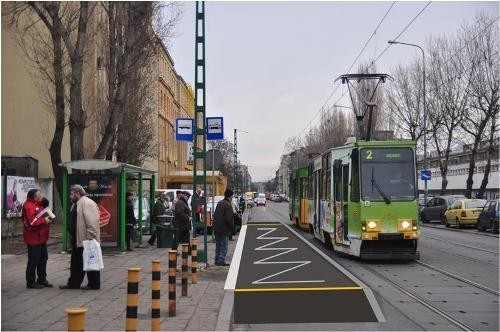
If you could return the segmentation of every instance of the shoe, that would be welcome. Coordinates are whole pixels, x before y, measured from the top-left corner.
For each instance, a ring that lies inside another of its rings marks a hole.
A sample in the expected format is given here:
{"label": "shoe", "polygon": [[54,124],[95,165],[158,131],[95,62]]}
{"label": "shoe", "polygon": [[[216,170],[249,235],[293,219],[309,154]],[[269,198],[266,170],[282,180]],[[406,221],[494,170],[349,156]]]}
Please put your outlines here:
{"label": "shoe", "polygon": [[154,246],[154,242],[148,241],[148,242],[150,246]]}
{"label": "shoe", "polygon": [[225,262],[223,263],[218,264],[221,266],[229,266],[230,264]]}
{"label": "shoe", "polygon": [[44,286],[36,283],[32,284],[27,284],[27,288],[30,289],[40,289],[44,288]]}
{"label": "shoe", "polygon": [[79,289],[84,290],[97,290],[100,288],[94,288],[87,285],[88,286],[83,286]]}
{"label": "shoe", "polygon": [[218,266],[222,265],[218,262],[215,262],[214,265]]}
{"label": "shoe", "polygon": [[127,251],[133,251],[133,249],[129,247],[128,249],[127,247]]}
{"label": "shoe", "polygon": [[59,289],[64,289],[62,290],[67,289],[77,289],[79,288],[71,287],[68,285],[61,285],[60,284]]}
{"label": "shoe", "polygon": [[50,288],[54,286],[51,284],[46,280],[43,281],[37,281],[37,284],[44,286],[42,287],[46,287]]}

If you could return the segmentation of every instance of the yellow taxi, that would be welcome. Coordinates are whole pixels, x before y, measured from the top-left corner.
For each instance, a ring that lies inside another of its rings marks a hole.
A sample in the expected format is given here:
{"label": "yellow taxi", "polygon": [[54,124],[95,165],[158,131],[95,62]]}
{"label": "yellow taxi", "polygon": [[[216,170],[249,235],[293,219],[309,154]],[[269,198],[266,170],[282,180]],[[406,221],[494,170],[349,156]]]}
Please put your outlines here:
{"label": "yellow taxi", "polygon": [[486,203],[486,200],[478,199],[459,199],[454,202],[448,209],[445,213],[446,227],[450,227],[452,224],[459,228],[464,225],[471,225],[476,226],[478,218],[483,208]]}

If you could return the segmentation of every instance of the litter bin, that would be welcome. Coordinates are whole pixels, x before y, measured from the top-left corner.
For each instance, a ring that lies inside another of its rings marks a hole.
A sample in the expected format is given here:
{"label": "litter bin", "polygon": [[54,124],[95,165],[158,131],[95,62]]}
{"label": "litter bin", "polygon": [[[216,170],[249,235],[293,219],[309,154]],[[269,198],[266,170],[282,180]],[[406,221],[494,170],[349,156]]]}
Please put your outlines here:
{"label": "litter bin", "polygon": [[172,216],[159,216],[163,221],[155,225],[157,232],[157,248],[171,248],[173,244],[174,240],[174,229],[172,223]]}

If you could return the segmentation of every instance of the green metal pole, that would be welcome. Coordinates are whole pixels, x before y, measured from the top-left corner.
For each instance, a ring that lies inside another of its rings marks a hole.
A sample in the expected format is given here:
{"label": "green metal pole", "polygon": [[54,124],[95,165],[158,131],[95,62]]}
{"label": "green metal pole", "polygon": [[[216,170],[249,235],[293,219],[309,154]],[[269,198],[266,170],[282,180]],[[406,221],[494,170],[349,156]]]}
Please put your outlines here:
{"label": "green metal pole", "polygon": [[155,177],[154,173],[151,177],[150,184],[150,234],[152,234],[153,226],[153,221],[151,217],[152,215],[153,209],[155,202]]}
{"label": "green metal pole", "polygon": [[62,198],[61,196],[62,201],[63,213],[62,217],[63,221],[62,248],[62,251],[65,252],[67,251],[67,241],[68,219],[68,173],[66,168],[65,167],[63,171],[62,188]]}
{"label": "green metal pole", "polygon": [[122,252],[126,252],[125,230],[126,224],[125,226],[126,219],[125,221],[126,205],[126,174],[123,168],[120,175],[120,189],[119,193],[120,205],[119,203],[120,209],[119,220],[120,230],[119,245]]}
{"label": "green metal pole", "polygon": [[139,182],[138,197],[139,201],[138,205],[139,211],[139,232],[140,236],[139,241],[139,245],[143,244],[142,243],[142,228],[143,208],[143,177],[141,172],[139,175]]}

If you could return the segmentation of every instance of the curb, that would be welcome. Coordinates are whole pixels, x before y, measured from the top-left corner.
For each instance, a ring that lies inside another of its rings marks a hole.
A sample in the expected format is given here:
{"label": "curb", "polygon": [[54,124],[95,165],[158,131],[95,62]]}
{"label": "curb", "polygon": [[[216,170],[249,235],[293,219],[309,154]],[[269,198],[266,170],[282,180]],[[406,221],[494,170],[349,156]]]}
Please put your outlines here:
{"label": "curb", "polygon": [[233,312],[234,306],[234,290],[226,290],[223,299],[220,309],[216,324],[215,331],[228,331],[230,330]]}

